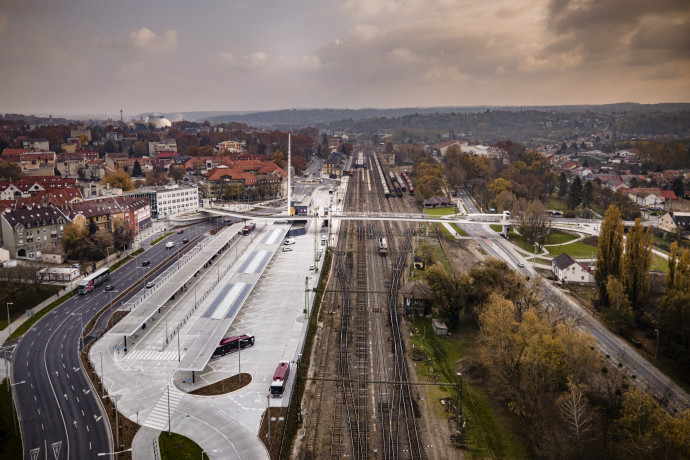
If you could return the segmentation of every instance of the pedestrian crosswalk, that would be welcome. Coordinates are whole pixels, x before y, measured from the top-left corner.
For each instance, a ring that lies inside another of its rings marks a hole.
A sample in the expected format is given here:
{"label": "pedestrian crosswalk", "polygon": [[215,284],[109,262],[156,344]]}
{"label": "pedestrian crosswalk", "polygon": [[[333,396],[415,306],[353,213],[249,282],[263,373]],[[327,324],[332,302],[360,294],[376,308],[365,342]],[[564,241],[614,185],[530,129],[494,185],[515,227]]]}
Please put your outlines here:
{"label": "pedestrian crosswalk", "polygon": [[173,387],[169,387],[169,409],[168,406],[168,389],[166,388],[158,402],[143,424],[145,426],[163,431],[168,430],[169,426],[169,419],[172,415],[185,394]]}
{"label": "pedestrian crosswalk", "polygon": [[146,349],[132,351],[126,355],[125,360],[154,360],[163,361],[178,360],[178,353],[176,350],[160,352],[155,350]]}

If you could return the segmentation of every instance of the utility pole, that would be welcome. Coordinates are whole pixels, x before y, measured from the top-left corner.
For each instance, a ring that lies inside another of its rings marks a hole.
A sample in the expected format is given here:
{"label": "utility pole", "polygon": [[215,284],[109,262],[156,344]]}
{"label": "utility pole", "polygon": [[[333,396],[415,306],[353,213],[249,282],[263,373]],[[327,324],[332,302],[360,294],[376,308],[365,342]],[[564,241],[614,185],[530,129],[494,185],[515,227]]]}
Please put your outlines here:
{"label": "utility pole", "polygon": [[457,374],[459,382],[458,404],[458,421],[461,428],[462,428],[463,424],[464,424],[463,419],[462,396],[462,388],[463,384],[462,379],[462,374],[458,372]]}
{"label": "utility pole", "polygon": [[655,329],[656,339],[656,345],[654,363],[655,368],[657,364],[658,349],[659,341],[659,329],[657,328]]}
{"label": "utility pole", "polygon": [[288,216],[291,215],[291,171],[290,173],[291,167],[291,133],[288,133],[288,164],[287,173],[288,177],[287,188],[287,204]]}

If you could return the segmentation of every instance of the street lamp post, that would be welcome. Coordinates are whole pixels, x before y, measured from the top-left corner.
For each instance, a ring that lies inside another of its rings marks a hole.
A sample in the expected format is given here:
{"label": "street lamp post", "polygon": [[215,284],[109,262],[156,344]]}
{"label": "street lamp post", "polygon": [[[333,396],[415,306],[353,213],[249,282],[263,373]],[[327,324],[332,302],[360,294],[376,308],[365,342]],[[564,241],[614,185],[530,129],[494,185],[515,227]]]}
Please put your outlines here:
{"label": "street lamp post", "polygon": [[114,248],[114,246],[109,246],[106,248],[107,252],[107,261],[109,271],[110,269],[110,265],[109,254],[109,250],[110,248]]}
{"label": "street lamp post", "polygon": [[104,390],[104,380],[103,367],[102,352],[98,352],[100,356],[101,378],[100,376],[101,380],[102,397],[105,395]]}
{"label": "street lamp post", "polygon": [[98,453],[98,456],[115,455],[122,453],[132,452],[132,448],[128,448],[130,449],[122,450],[124,451],[110,452]]}
{"label": "street lamp post", "polygon": [[656,345],[654,362],[654,366],[656,367],[657,361],[658,352],[659,338],[659,329],[657,328],[655,329],[656,339]]}
{"label": "street lamp post", "polygon": [[462,427],[463,419],[462,398],[462,375],[459,371],[457,374],[459,382],[458,406],[458,420],[460,424],[461,428]]}
{"label": "street lamp post", "polygon": [[6,302],[7,310],[7,317],[8,321],[9,335],[11,336],[12,331],[11,330],[10,316],[9,309],[9,305],[13,305],[13,302]]}
{"label": "street lamp post", "polygon": [[[105,395],[107,396],[102,396],[102,399],[105,398],[109,397],[114,401],[115,409],[116,434],[116,449],[119,448],[119,424],[118,415],[117,404],[117,400],[120,395]],[[118,453],[122,453],[120,452],[113,452],[112,454],[114,454],[116,458]]]}

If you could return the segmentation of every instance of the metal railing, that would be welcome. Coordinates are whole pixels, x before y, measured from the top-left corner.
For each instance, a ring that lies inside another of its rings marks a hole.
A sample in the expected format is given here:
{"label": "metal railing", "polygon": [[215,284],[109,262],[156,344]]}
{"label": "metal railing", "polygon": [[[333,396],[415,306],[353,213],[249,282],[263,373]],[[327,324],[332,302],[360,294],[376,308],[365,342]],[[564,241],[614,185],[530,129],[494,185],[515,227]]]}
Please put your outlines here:
{"label": "metal railing", "polygon": [[[192,250],[187,253],[172,267],[166,271],[162,279],[160,276],[154,279],[154,285],[152,289],[146,291],[140,296],[125,304],[122,309],[134,310],[155,293],[161,286],[161,285],[177,272],[197,255],[207,246],[217,238],[220,232],[215,235],[211,236],[207,234],[204,236],[204,240],[195,246]],[[235,235],[231,240],[235,239]],[[126,306],[129,304],[128,309]]]}
{"label": "metal railing", "polygon": [[[183,319],[166,338],[162,343],[160,351],[164,351],[175,336],[183,326],[184,326],[204,300],[208,297],[215,288],[231,270],[238,260],[242,257],[249,247],[248,245],[239,253],[237,255],[234,261],[228,266],[211,286],[204,293],[200,298],[198,298],[194,305]],[[237,239],[235,235],[230,241]],[[220,259],[219,261],[215,263],[220,263]]]}

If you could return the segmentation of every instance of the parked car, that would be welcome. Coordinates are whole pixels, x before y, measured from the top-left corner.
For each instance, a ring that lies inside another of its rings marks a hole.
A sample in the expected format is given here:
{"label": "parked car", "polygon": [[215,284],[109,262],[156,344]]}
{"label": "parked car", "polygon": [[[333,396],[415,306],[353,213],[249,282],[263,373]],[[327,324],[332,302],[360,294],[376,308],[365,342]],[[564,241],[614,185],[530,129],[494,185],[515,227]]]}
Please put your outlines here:
{"label": "parked car", "polygon": [[310,272],[311,271],[315,270],[316,266],[315,268],[315,264],[311,264],[309,267]]}
{"label": "parked car", "polygon": [[148,266],[152,263],[151,262],[150,260],[146,260],[142,262],[142,266]]}
{"label": "parked car", "polygon": [[70,268],[81,268],[81,265],[77,263],[75,263],[70,265]]}
{"label": "parked car", "polygon": [[107,291],[113,291],[114,289],[114,285],[110,284],[112,285],[106,285],[104,290]]}
{"label": "parked car", "polygon": [[282,250],[282,252],[291,252],[292,250],[292,248],[286,247],[285,246]]}
{"label": "parked car", "polygon": [[154,287],[155,283],[151,281],[146,283],[146,288],[148,289]]}

